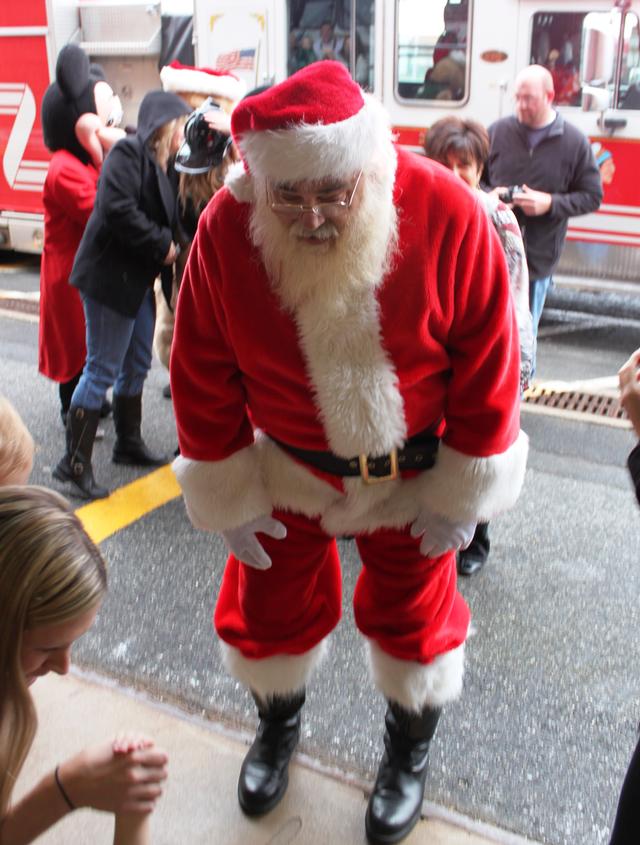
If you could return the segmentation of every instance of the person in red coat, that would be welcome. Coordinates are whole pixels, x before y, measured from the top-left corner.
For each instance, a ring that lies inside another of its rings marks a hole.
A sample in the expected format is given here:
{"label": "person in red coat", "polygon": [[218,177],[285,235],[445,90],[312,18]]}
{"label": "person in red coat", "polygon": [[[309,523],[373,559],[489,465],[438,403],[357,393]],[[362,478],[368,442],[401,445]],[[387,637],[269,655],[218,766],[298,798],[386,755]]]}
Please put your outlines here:
{"label": "person in red coat", "polygon": [[[87,55],[76,45],[67,45],[60,51],[56,66],[56,79],[45,92],[42,108],[42,120],[45,144],[53,153],[44,186],[43,197],[45,224],[40,286],[39,371],[59,384],[62,421],[65,425],[72,395],[82,372],[86,356],[84,313],[79,293],[68,284],[74,258],[95,201],[98,177],[103,158],[114,142],[125,135],[117,126],[122,114],[119,100],[104,78],[100,66],[90,65]],[[108,413],[110,406],[107,402],[103,412]]]}
{"label": "person in red coat", "polygon": [[243,812],[255,816],[274,808],[286,791],[288,763],[298,740],[306,685],[341,614],[341,576],[335,536],[353,534],[363,565],[354,594],[355,623],[366,639],[374,681],[388,701],[384,752],[364,821],[370,842],[398,842],[420,818],[429,748],[443,706],[460,695],[470,612],[456,585],[455,551],[470,541],[476,525],[514,504],[524,479],[528,440],[519,427],[519,361],[518,336],[504,253],[480,202],[450,171],[393,145],[388,116],[373,96],[364,93],[339,62],[323,61],[304,68],[282,83],[242,100],[232,114],[232,133],[243,159],[202,214],[179,295],[171,363],[171,381],[181,454],[173,464],[194,526],[221,533],[230,551],[214,616],[227,667],[254,695],[261,723],[241,769],[237,795]]}

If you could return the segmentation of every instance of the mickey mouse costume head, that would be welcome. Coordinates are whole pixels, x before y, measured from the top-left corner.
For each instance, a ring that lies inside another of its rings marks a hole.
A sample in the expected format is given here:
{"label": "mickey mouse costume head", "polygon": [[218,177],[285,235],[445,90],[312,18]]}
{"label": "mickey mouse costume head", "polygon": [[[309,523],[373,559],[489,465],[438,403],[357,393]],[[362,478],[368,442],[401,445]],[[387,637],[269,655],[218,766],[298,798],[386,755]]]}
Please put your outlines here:
{"label": "mickey mouse costume head", "polygon": [[120,101],[106,81],[101,66],[90,63],[86,54],[76,45],[69,44],[60,51],[56,65],[56,78],[45,93],[42,104],[42,121],[45,145],[53,152],[65,149],[86,164],[90,162],[99,169],[106,153],[116,141],[125,136],[124,130],[117,128],[123,116]]}

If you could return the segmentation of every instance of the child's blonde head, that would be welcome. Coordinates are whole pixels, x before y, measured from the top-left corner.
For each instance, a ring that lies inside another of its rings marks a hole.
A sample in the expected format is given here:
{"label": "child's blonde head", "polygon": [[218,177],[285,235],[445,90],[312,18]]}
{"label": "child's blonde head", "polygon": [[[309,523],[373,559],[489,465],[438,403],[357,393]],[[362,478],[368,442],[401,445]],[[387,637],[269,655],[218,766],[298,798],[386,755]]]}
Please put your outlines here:
{"label": "child's blonde head", "polygon": [[34,452],[34,442],[23,421],[11,403],[5,398],[0,396],[0,486],[12,484],[26,484],[32,468]]}

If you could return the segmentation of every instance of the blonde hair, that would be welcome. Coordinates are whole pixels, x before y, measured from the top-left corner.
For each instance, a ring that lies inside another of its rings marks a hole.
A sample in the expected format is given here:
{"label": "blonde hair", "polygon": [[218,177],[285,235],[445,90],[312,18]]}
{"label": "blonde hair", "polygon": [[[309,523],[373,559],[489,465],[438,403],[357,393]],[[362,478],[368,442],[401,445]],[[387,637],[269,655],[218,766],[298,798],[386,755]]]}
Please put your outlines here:
{"label": "blonde hair", "polygon": [[21,418],[11,403],[5,397],[0,397],[0,485],[13,483],[19,475],[28,476],[32,468],[34,451],[34,444],[33,439]]}
{"label": "blonde hair", "polygon": [[148,144],[154,155],[159,166],[166,174],[169,159],[171,154],[171,145],[174,134],[177,129],[186,122],[186,116],[180,116],[162,125],[153,132],[148,142]]}
{"label": "blonde hair", "polygon": [[97,607],[105,595],[107,583],[105,562],[66,500],[54,491],[34,486],[8,486],[0,489],[0,672],[2,693],[0,697],[0,819],[6,814],[14,784],[32,743],[37,725],[36,715],[22,667],[21,657],[24,631],[73,619]]}

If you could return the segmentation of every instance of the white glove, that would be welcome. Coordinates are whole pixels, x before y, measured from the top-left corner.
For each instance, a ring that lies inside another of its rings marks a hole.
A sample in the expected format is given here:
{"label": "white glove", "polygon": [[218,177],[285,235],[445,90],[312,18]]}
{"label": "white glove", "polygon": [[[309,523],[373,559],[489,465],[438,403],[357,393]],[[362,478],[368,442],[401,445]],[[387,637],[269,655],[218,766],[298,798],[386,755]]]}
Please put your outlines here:
{"label": "white glove", "polygon": [[271,559],[267,554],[256,536],[257,532],[265,534],[275,539],[284,539],[287,534],[286,525],[270,516],[261,516],[234,529],[220,532],[232,554],[239,560],[248,565],[260,570],[265,570],[271,567],[272,563]]}
{"label": "white glove", "polygon": [[417,538],[421,536],[420,551],[424,556],[435,558],[450,550],[456,551],[467,547],[473,538],[476,526],[476,521],[460,522],[453,522],[424,508],[412,524],[410,532],[412,537]]}

